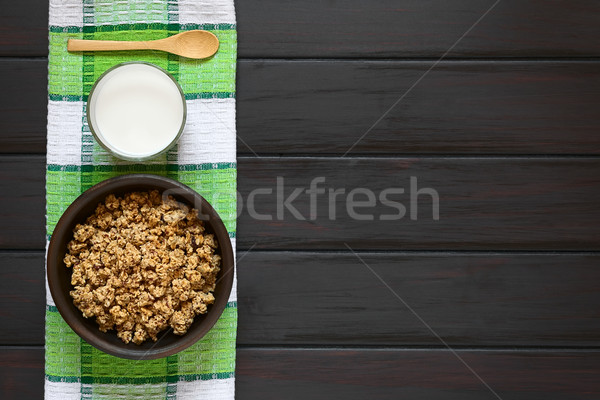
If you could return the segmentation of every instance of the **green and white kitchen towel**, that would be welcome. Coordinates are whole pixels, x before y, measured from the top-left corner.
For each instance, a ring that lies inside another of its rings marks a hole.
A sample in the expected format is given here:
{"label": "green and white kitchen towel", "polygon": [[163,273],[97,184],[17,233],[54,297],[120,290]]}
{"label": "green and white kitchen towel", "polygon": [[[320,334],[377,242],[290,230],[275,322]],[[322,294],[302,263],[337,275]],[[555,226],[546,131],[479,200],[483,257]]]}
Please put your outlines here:
{"label": "green and white kitchen towel", "polygon": [[[237,43],[233,0],[114,0],[50,0],[47,159],[46,185],[47,205],[47,239],[51,237],[54,227],[61,215],[76,197],[93,185],[113,176],[129,173],[152,173],[171,177],[193,188],[209,200],[223,219],[235,248],[236,216],[236,171],[235,82]],[[228,306],[215,326],[203,340],[176,355],[149,361],[125,360],[105,354],[80,339],[61,318],[47,289],[46,324],[45,382],[45,399],[234,399],[235,346],[237,319],[236,287],[235,282]],[[86,119],[86,101],[91,87],[99,75],[115,64],[134,60],[151,62],[162,67],[177,79],[184,91],[187,103],[187,125],[177,147],[155,160],[142,163],[125,162],[113,158],[96,143],[89,130]],[[206,60],[192,60],[157,52],[68,53],[66,47],[68,38],[119,40],[147,40],[163,38],[179,32],[194,29],[205,29],[217,35],[220,41],[219,51],[213,58]]]}

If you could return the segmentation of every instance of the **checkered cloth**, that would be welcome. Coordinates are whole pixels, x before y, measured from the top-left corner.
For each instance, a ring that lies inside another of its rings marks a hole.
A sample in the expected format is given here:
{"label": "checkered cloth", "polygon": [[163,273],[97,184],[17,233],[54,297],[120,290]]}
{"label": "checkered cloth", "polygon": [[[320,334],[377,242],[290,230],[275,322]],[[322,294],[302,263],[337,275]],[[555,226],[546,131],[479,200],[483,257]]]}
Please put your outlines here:
{"label": "checkered cloth", "polygon": [[[129,173],[152,173],[173,178],[193,188],[207,199],[219,213],[229,232],[235,250],[236,208],[235,73],[237,49],[235,17],[233,0],[144,0],[122,1],[84,0],[50,0],[47,159],[47,236],[48,240],[60,216],[76,197],[93,185],[113,176]],[[46,313],[45,399],[234,399],[235,346],[237,319],[236,287],[235,282],[228,305],[219,321],[204,339],[178,354],[157,360],[145,361],[126,360],[105,354],[80,339],[61,318],[48,291]],[[135,60],[151,62],[162,67],[177,79],[184,91],[187,103],[187,124],[177,147],[157,159],[142,163],[125,162],[112,157],[95,142],[86,121],[86,100],[93,83],[105,70],[118,63]],[[188,60],[164,53],[148,51],[69,54],[66,49],[67,40],[71,38],[117,40],[147,40],[163,38],[179,32],[194,29],[205,29],[217,35],[220,41],[220,50],[211,60]]]}

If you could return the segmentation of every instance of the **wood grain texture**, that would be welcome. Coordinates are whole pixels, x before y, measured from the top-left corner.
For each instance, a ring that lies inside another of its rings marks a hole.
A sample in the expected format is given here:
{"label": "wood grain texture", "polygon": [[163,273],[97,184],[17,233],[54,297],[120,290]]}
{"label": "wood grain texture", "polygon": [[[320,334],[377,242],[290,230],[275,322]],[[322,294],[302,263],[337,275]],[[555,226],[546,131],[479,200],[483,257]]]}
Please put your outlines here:
{"label": "wood grain texture", "polygon": [[4,92],[0,99],[0,153],[46,153],[47,90],[47,60],[13,60],[9,61],[0,59],[0,86]]}
{"label": "wood grain texture", "polygon": [[[443,345],[420,320],[379,280],[378,275],[441,337],[451,346],[562,346],[569,347],[600,346],[598,335],[600,324],[596,307],[600,300],[597,283],[600,279],[600,254],[560,254],[396,253],[360,253],[368,268],[352,253],[274,252],[251,251],[238,253],[238,288],[239,310],[238,345],[268,345],[439,346]],[[0,345],[42,345],[44,338],[44,253],[0,252],[0,318]]]}
{"label": "wood grain texture", "polygon": [[36,400],[43,399],[44,393],[44,347],[6,347],[4,346],[0,348],[0,393],[3,400]]}
{"label": "wood grain texture", "polygon": [[599,154],[600,138],[596,128],[600,123],[600,72],[596,63],[556,62],[449,62],[439,64],[420,81],[433,62],[242,62],[240,70],[238,118],[240,142],[237,147],[243,152],[287,154],[368,154],[549,154]]}
{"label": "wood grain texture", "polygon": [[[333,398],[356,399],[396,399],[400,398],[445,399],[492,399],[497,398],[450,351],[354,350],[240,350],[236,378],[238,398],[267,399],[329,399]],[[597,352],[501,352],[479,351],[457,351],[458,355],[503,399],[596,399],[600,393],[597,372],[600,365],[600,358]]]}
{"label": "wood grain texture", "polygon": [[[446,154],[600,154],[600,137],[596,128],[600,123],[600,71],[593,62],[445,62],[440,64],[352,149],[349,155]],[[432,62],[402,62],[258,61],[239,62],[237,123],[238,133],[238,151],[242,154],[344,154],[405,92],[430,66]],[[0,78],[6,94],[0,98],[0,153],[45,153],[46,136],[46,61],[0,60]]]}
{"label": "wood grain texture", "polygon": [[48,52],[48,1],[26,0],[20,0],[17,2],[4,2],[2,5],[2,13],[0,13],[0,56],[46,56]]}
{"label": "wood grain texture", "polygon": [[44,252],[0,252],[0,311],[0,344],[4,345],[8,344],[13,345],[44,344],[45,290]]}
{"label": "wood grain texture", "polygon": [[[428,250],[598,250],[600,242],[600,227],[596,222],[600,211],[597,206],[600,201],[600,160],[596,158],[393,158],[389,159],[357,158],[258,158],[239,159],[239,189],[244,199],[256,188],[272,188],[273,195],[257,196],[256,213],[274,216],[272,221],[255,221],[246,209],[239,218],[239,246],[246,249],[256,243],[256,248],[305,249],[346,249],[346,244],[355,249]],[[315,220],[311,219],[311,197],[305,192],[316,177],[323,177],[327,195],[323,195],[315,201]],[[404,193],[388,197],[403,204],[407,213],[383,205],[380,193],[392,189],[404,189]],[[281,182],[282,199],[296,208],[302,220],[293,216],[283,203],[277,201],[277,179]],[[373,191],[374,205],[351,209],[352,199],[367,204],[372,200],[365,194],[356,195],[358,190]],[[439,196],[439,220],[435,220],[434,196],[417,193],[430,189]],[[346,194],[329,201],[334,190],[343,190]],[[395,216],[404,216],[398,220],[383,220]],[[302,192],[291,202],[295,191]]]}
{"label": "wood grain texture", "polygon": [[[342,3],[311,0],[300,2],[289,0],[236,1],[240,57],[375,57],[392,58],[415,57],[440,57],[493,5],[495,1],[463,0],[434,0],[425,2],[418,0],[382,0],[375,2],[364,0],[347,0]],[[527,0],[503,0],[451,50],[448,57],[487,57],[494,56],[531,57],[598,56],[600,52],[600,28],[597,22],[600,5],[595,0],[557,1]],[[47,3],[25,0],[13,4],[7,3],[0,18],[2,37],[0,44],[0,55],[47,55]]]}
{"label": "wood grain texture", "polygon": [[[492,392],[448,350],[373,350],[365,349],[347,350],[291,349],[242,349],[238,350],[236,374],[236,398],[241,400],[266,399],[371,399],[424,398],[434,400],[474,400],[496,398]],[[596,399],[600,396],[600,385],[596,373],[600,367],[600,354],[596,351],[583,352],[565,351],[520,351],[458,350],[457,354],[503,399],[545,399],[549,400]],[[5,348],[0,348],[0,388],[4,400],[18,400],[40,399],[43,395],[43,348]]]}
{"label": "wood grain texture", "polygon": [[[356,250],[600,250],[599,204],[600,200],[600,159],[580,157],[570,158],[543,157],[537,158],[291,158],[242,158],[238,159],[238,189],[244,200],[238,226],[238,248],[275,249],[321,249],[346,250],[346,243]],[[44,247],[44,158],[40,156],[1,156],[0,164],[0,206],[7,216],[0,221],[0,249],[40,249]],[[311,221],[311,197],[306,192],[315,177],[324,177],[320,186],[328,191],[316,197],[314,213],[315,219]],[[259,216],[252,217],[248,207],[249,193],[258,188],[271,191],[271,195],[256,193],[254,211]],[[401,205],[390,206],[381,202],[381,193],[391,188],[404,190],[404,194],[388,194],[387,199]],[[434,197],[421,191],[433,189],[439,196],[439,220],[434,219]],[[357,188],[373,192],[373,206],[364,206],[367,194],[349,194]],[[330,202],[329,189],[346,191]],[[361,207],[348,207],[347,198],[362,203]],[[285,204],[283,199],[296,210],[297,218]],[[402,219],[384,220],[401,216],[403,205],[406,211]],[[282,195],[278,203],[278,180]]]}
{"label": "wood grain texture", "polygon": [[[495,1],[461,0],[436,0],[432,1],[408,0],[386,0],[382,1],[356,0],[339,2],[273,0],[266,2],[236,2],[239,23],[240,53],[241,57],[373,57],[395,58],[404,57],[439,57],[460,39],[492,5]],[[596,39],[600,34],[596,16],[600,13],[600,5],[592,0],[577,1],[503,0],[451,50],[449,57],[515,56],[530,57],[599,55],[600,45]]]}
{"label": "wood grain texture", "polygon": [[12,155],[3,157],[0,161],[0,194],[0,206],[3,210],[0,222],[0,248],[17,249],[43,249],[45,245],[45,157],[39,156],[20,156]]}
{"label": "wood grain texture", "polygon": [[239,264],[239,343],[258,345],[290,344],[305,345],[349,345],[442,346],[440,340],[416,317],[415,313],[449,344],[455,346],[599,346],[600,319],[595,305],[600,301],[596,283],[600,280],[599,255],[502,254],[488,255],[469,254],[391,253],[362,253],[359,258],[347,251],[343,253],[250,252]]}

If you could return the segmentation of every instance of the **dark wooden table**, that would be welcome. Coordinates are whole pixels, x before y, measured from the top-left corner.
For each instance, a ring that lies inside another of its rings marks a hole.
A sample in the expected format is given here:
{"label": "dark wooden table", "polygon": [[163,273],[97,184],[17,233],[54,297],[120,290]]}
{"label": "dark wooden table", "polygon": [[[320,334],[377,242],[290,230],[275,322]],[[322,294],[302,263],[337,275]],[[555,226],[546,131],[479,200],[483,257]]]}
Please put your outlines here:
{"label": "dark wooden table", "polygon": [[[310,196],[303,193],[292,203],[307,220],[296,219],[288,210],[278,219],[275,196],[262,196],[255,210],[275,216],[271,221],[253,219],[245,208],[239,219],[239,324],[237,390],[238,399],[599,399],[600,393],[600,2],[594,0],[501,0],[476,26],[472,26],[494,4],[493,0],[361,0],[329,1],[266,0],[238,2],[239,42],[238,116],[239,190],[245,199],[254,188],[276,188],[278,177],[284,177],[286,197],[296,188],[308,188],[314,177],[325,177],[320,187],[350,190],[361,187],[378,194],[389,187],[406,189],[396,200],[408,205],[411,177],[439,194],[440,218],[434,221],[431,196],[422,194],[417,219],[381,220],[380,216],[396,211],[377,199],[372,221],[353,219],[340,195],[335,219],[329,218],[328,194],[317,196],[315,220],[310,220]],[[40,399],[43,391],[44,239],[44,165],[46,120],[47,8],[39,1],[23,0],[3,4],[0,19],[0,225],[0,390],[2,399]],[[366,131],[370,132],[342,157]]]}

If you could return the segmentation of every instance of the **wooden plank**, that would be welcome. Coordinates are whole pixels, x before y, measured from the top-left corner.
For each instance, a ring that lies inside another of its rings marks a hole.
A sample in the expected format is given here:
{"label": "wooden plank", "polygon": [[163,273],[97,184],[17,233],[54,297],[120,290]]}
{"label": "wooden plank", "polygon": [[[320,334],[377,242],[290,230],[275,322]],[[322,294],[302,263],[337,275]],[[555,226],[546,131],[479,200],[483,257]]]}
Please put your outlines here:
{"label": "wooden plank", "polygon": [[3,400],[36,400],[43,399],[44,389],[44,347],[0,347],[0,390]]}
{"label": "wooden plank", "polygon": [[0,203],[2,219],[0,221],[0,249],[41,249],[45,247],[45,156],[18,156],[12,155],[1,157],[0,162]]}
{"label": "wooden plank", "polygon": [[45,293],[44,274],[44,252],[0,252],[0,311],[0,343],[4,344],[17,345],[44,344]]}
{"label": "wooden plank", "polygon": [[[596,62],[445,62],[440,64],[352,149],[351,154],[600,154],[599,115],[600,70]],[[344,154],[405,92],[430,66],[431,62],[388,62],[258,61],[239,62],[237,126],[239,135],[238,146],[240,154]],[[0,153],[44,153],[46,141],[46,61],[0,60],[0,78],[6,94],[0,98]]]}
{"label": "wooden plank", "polygon": [[[600,225],[596,224],[600,216],[600,159],[595,157],[470,158],[238,158],[238,187],[244,202],[239,219],[238,246],[243,249],[253,246],[257,249],[312,249],[347,250],[345,243],[358,250],[600,250]],[[44,247],[44,158],[40,156],[1,156],[0,162],[0,204],[5,216],[0,223],[0,249],[40,249]],[[319,185],[327,191],[315,197],[315,220],[311,220],[311,196],[306,193],[313,180],[320,177],[325,181]],[[271,194],[255,192],[255,205],[250,214],[248,204],[249,194],[258,188]],[[355,192],[358,187],[374,196],[373,206],[364,206],[369,194]],[[330,192],[342,190],[346,192],[330,201]],[[382,191],[395,205],[382,202]],[[439,203],[439,220],[435,219],[435,203]],[[404,194],[390,193],[389,189],[404,190]]]}
{"label": "wooden plank", "polygon": [[[240,159],[238,174],[239,188],[246,205],[250,192],[258,189],[272,189],[272,195],[257,194],[254,210],[259,215],[270,215],[274,219],[265,221],[252,218],[246,206],[239,219],[239,248],[248,248],[255,244],[257,249],[346,249],[347,244],[355,249],[430,250],[598,250],[600,243],[600,227],[596,222],[600,212],[600,158],[363,158],[343,159],[337,158],[256,158]],[[306,192],[319,176],[326,194],[315,197],[314,203]],[[395,209],[380,202],[383,194],[392,190],[404,190],[404,194],[390,195],[390,199],[402,203]],[[374,206],[354,208],[352,200],[369,203],[375,197]],[[436,217],[436,197],[439,197],[439,221]],[[332,194],[343,189],[346,194],[336,197]],[[311,201],[315,206],[313,220],[311,217]],[[286,204],[297,209],[297,217]],[[278,189],[283,193],[278,202]],[[366,192],[356,196],[357,191]]]}
{"label": "wooden plank", "polygon": [[[430,346],[442,345],[428,327],[452,346],[599,346],[600,321],[593,305],[600,302],[597,283],[600,279],[600,255],[499,254],[489,255],[470,254],[386,253],[364,253],[359,255],[368,266],[348,251],[334,254],[281,252],[248,253],[238,265],[239,289],[239,343],[259,345],[292,344]],[[380,281],[379,277],[394,291],[395,295]]]}
{"label": "wooden plank", "polygon": [[47,60],[0,60],[0,80],[4,93],[0,98],[0,153],[45,153],[46,149],[47,101]]}
{"label": "wooden plank", "polygon": [[46,56],[48,52],[48,1],[40,2],[36,0],[20,0],[16,2],[5,2],[0,17],[0,56]]}
{"label": "wooden plank", "polygon": [[[600,302],[597,283],[600,279],[600,254],[430,253],[361,253],[360,257],[445,341],[453,346],[599,346],[600,321],[594,306]],[[295,252],[271,252],[252,251],[238,253],[239,345],[297,345],[442,346],[438,338],[355,256],[349,253]],[[44,276],[43,253],[0,252],[0,318],[0,344],[19,345],[43,344],[44,318]]]}
{"label": "wooden plank", "polygon": [[[270,350],[240,350],[236,373],[238,398],[260,399],[268,398],[305,399],[363,399],[367,398],[380,399],[419,398],[431,400],[441,399],[446,400],[495,399],[494,394],[449,351],[357,350]],[[458,355],[503,399],[596,399],[600,393],[600,386],[597,375],[600,364],[600,357],[597,352],[553,352],[457,351]]]}
{"label": "wooden plank", "polygon": [[543,62],[452,62],[438,64],[413,90],[409,90],[432,66],[431,62],[385,62],[243,62],[240,69],[238,119],[240,142],[237,147],[243,152],[287,154],[293,153],[342,155],[351,150],[350,154],[545,154],[598,154],[600,150],[600,136],[596,133],[600,122],[598,110],[600,106],[600,70],[597,63]]}
{"label": "wooden plank", "polygon": [[[239,23],[240,51],[241,57],[371,57],[391,58],[408,57],[439,57],[451,48],[494,3],[494,1],[464,0],[437,0],[424,2],[419,0],[386,0],[374,2],[367,0],[350,0],[342,4],[313,0],[301,2],[272,0],[267,2],[236,2]],[[503,0],[451,50],[449,57],[509,56],[530,57],[599,55],[600,45],[596,39],[600,34],[597,16],[600,12],[600,5],[592,0],[565,3],[530,0]]]}
{"label": "wooden plank", "polygon": [[[479,376],[480,380],[459,361],[454,353],[443,350],[429,350],[309,349],[243,349],[238,350],[236,373],[236,398],[241,400],[264,399],[322,399],[343,398],[348,400],[369,398],[384,399],[413,398],[471,400],[499,398],[483,385],[482,380],[503,399],[545,399],[550,400],[597,399],[600,394],[600,385],[596,374],[600,366],[599,351],[518,351],[460,350],[456,352]],[[43,348],[0,348],[0,389],[5,400],[41,399],[43,395]]]}
{"label": "wooden plank", "polygon": [[[418,0],[382,0],[375,2],[364,0],[347,0],[342,4],[312,0],[300,2],[290,0],[236,1],[240,57],[374,57],[387,58],[410,57],[440,57],[493,5],[495,1],[463,0],[433,0],[425,2]],[[595,0],[581,0],[565,3],[561,1],[515,0],[503,0],[451,50],[449,57],[513,56],[517,57],[596,56],[600,54],[598,15],[600,6]],[[47,55],[47,5],[30,0],[6,4],[0,19],[4,40],[0,41],[0,55]]]}

